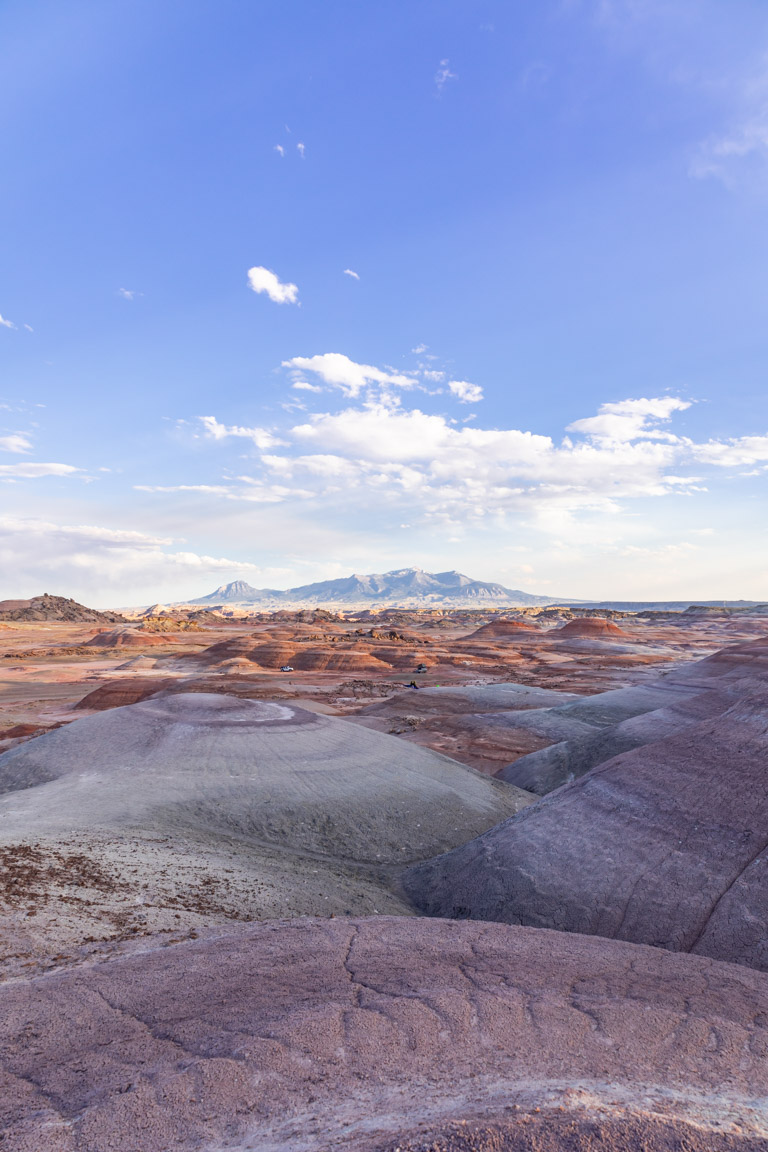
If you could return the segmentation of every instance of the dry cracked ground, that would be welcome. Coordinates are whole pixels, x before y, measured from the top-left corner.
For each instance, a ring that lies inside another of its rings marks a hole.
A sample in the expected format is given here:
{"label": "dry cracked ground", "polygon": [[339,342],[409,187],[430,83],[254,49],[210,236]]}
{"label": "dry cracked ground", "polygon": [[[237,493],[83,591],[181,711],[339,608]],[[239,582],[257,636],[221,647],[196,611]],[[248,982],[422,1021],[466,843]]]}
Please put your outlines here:
{"label": "dry cracked ground", "polygon": [[0,613],[0,1149],[16,1152],[192,1152],[351,1149],[362,1152],[768,1152],[768,640],[762,611],[582,615],[571,611],[292,613],[240,620],[194,611],[126,619],[75,618],[31,618],[23,605]]}

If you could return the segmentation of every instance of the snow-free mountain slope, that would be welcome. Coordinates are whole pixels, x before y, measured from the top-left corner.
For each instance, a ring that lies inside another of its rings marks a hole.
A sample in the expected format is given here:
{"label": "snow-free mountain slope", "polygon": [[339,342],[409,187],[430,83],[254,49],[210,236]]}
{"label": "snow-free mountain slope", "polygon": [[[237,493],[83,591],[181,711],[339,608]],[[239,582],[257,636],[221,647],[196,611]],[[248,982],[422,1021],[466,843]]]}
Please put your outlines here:
{"label": "snow-free mountain slope", "polygon": [[[397,604],[409,606],[451,604],[481,605],[492,604],[535,606],[553,603],[552,597],[534,595],[520,590],[510,589],[498,583],[476,580],[454,570],[433,574],[418,568],[404,568],[381,574],[361,574],[294,587],[283,591],[272,589],[255,589],[243,581],[235,581],[191,602],[210,604],[318,604],[355,605],[363,603]],[[571,603],[560,598],[559,603]]]}

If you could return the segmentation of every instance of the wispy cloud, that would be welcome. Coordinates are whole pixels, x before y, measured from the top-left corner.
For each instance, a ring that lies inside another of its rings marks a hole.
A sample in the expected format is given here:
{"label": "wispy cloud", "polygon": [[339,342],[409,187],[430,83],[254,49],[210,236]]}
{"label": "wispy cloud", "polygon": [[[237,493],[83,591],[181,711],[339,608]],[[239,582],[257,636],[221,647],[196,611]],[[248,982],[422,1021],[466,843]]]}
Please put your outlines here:
{"label": "wispy cloud", "polygon": [[305,146],[303,142],[298,142],[296,147],[299,154],[302,159],[306,158],[305,157],[305,150],[306,152]]}
{"label": "wispy cloud", "polygon": [[30,462],[8,465],[0,465],[0,478],[34,479],[49,476],[68,477],[83,471],[75,466],[59,463],[34,463]]}
{"label": "wispy cloud", "polygon": [[273,271],[263,266],[254,266],[248,270],[248,282],[252,290],[257,293],[266,293],[271,300],[276,303],[297,303],[299,291],[297,285],[289,282],[282,283]]}
{"label": "wispy cloud", "polygon": [[70,595],[95,595],[102,604],[106,588],[114,597],[116,588],[129,604],[140,602],[143,596],[154,599],[160,589],[178,597],[179,579],[191,578],[193,583],[223,574],[247,574],[250,579],[259,579],[259,569],[250,563],[178,549],[182,541],[135,531],[108,528],[98,525],[69,525],[38,519],[0,516],[0,567],[13,572],[19,586],[46,587],[55,579],[55,587]]}
{"label": "wispy cloud", "polygon": [[118,289],[118,294],[127,300],[131,301],[143,295],[143,293],[135,289],[131,290],[122,287]]}
{"label": "wispy cloud", "polygon": [[434,82],[438,93],[442,92],[446,84],[449,80],[458,79],[457,74],[450,70],[449,60],[447,58],[441,60],[434,77]]}
{"label": "wispy cloud", "polygon": [[32,444],[28,437],[24,434],[18,433],[14,433],[4,436],[0,436],[0,450],[7,452],[18,453],[26,453],[32,450]]}
{"label": "wispy cloud", "polygon": [[233,437],[250,439],[257,448],[264,449],[274,447],[285,443],[268,430],[258,427],[228,426],[219,422],[212,416],[204,416],[199,419],[206,437],[220,441]]}
{"label": "wispy cloud", "polygon": [[714,177],[732,189],[746,182],[750,184],[757,180],[762,188],[768,186],[768,100],[764,107],[740,124],[736,124],[726,133],[712,136],[701,144],[694,155],[690,168],[691,175],[698,178]]}
{"label": "wispy cloud", "polygon": [[272,149],[281,157],[285,157],[285,149],[283,145],[278,144]]}
{"label": "wispy cloud", "polygon": [[5,318],[0,314],[0,325],[9,329],[16,329],[16,324],[9,320]]}
{"label": "wispy cloud", "polygon": [[360,280],[359,274],[355,271],[351,269],[347,268],[348,269],[344,269],[344,274],[358,281]]}

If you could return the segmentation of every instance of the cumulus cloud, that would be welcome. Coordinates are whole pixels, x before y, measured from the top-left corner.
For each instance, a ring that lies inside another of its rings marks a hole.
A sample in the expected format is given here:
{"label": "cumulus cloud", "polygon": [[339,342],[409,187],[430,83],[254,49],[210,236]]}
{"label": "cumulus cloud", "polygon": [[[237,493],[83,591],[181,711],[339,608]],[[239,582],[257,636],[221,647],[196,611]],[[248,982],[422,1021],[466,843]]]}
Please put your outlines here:
{"label": "cumulus cloud", "polygon": [[[449,390],[463,403],[475,403],[483,400],[483,391],[480,386],[464,381],[449,381],[448,386]],[[429,378],[438,378],[443,374],[434,372],[427,372],[423,374]]]}
{"label": "cumulus cloud", "polygon": [[297,150],[301,158],[304,159],[306,150],[303,142],[297,142]]}
{"label": "cumulus cloud", "polygon": [[[455,425],[444,416],[369,399],[338,412],[314,413],[285,434],[294,450],[262,457],[263,466],[289,488],[292,484],[315,485],[316,498],[353,503],[358,500],[391,503],[407,500],[412,513],[453,522],[498,516],[532,516],[554,529],[562,528],[566,518],[579,511],[617,512],[626,500],[706,490],[701,476],[684,466],[700,461],[693,443],[666,430],[663,424],[691,403],[677,398],[659,397],[605,403],[597,415],[574,423],[561,441],[518,429],[487,429]],[[730,446],[733,452],[757,454],[759,446],[740,443]]]}
{"label": "cumulus cloud", "polygon": [[274,303],[297,303],[298,297],[298,286],[292,283],[282,283],[274,272],[262,266],[255,266],[248,270],[248,282],[252,290],[257,293],[266,293]]}
{"label": "cumulus cloud", "polygon": [[415,384],[414,377],[392,371],[385,371],[370,365],[357,363],[341,353],[327,353],[308,357],[295,357],[284,362],[282,366],[302,374],[310,373],[316,375],[327,384],[341,389],[348,398],[356,398],[364,388],[372,384],[392,386],[399,388],[412,388]]}
{"label": "cumulus cloud", "polygon": [[0,450],[7,452],[18,453],[25,453],[32,450],[32,444],[26,435],[19,433],[15,433],[4,436],[0,436]]}
{"label": "cumulus cloud", "polygon": [[360,277],[358,273],[352,269],[346,268],[348,269],[344,269],[344,274],[359,281]]}
{"label": "cumulus cloud", "polygon": [[228,426],[219,422],[214,416],[204,416],[199,418],[204,430],[204,435],[209,438],[220,441],[232,437],[249,439],[255,444],[257,448],[264,449],[284,444],[285,443],[268,430],[258,427]]}
{"label": "cumulus cloud", "polygon": [[15,329],[16,325],[10,320],[5,318],[0,314],[0,326],[2,326],[11,329]]}
{"label": "cumulus cloud", "polygon": [[[483,521],[527,523],[555,536],[585,514],[603,515],[605,525],[631,501],[706,492],[707,477],[726,468],[768,470],[768,434],[698,444],[675,429],[674,421],[691,406],[691,401],[669,396],[623,399],[603,403],[596,413],[575,420],[558,436],[538,434],[514,427],[484,428],[406,403],[407,389],[424,389],[418,376],[357,362],[338,352],[285,360],[296,390],[316,393],[338,388],[344,398],[338,410],[308,412],[280,431],[281,440],[269,429],[223,425],[213,416],[204,418],[203,429],[213,440],[248,437],[258,449],[252,474],[209,484],[210,497],[266,504],[309,502],[324,524],[343,516],[356,524],[375,506],[378,519],[426,525],[466,525]],[[449,380],[444,389],[453,397],[468,404],[480,400],[483,390],[467,381]]]}
{"label": "cumulus cloud", "polygon": [[0,478],[25,478],[30,479],[51,476],[72,476],[83,471],[77,467],[61,463],[38,463],[26,462],[17,464],[0,465]]}
{"label": "cumulus cloud", "polygon": [[275,145],[273,150],[281,157],[285,157],[285,149],[281,144]]}

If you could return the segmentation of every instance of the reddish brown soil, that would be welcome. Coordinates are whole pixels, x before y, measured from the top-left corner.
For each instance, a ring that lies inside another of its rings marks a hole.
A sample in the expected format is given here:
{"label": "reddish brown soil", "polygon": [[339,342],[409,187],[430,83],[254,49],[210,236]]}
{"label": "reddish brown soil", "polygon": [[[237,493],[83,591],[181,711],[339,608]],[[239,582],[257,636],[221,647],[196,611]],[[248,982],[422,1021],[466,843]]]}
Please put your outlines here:
{"label": "reddish brown soil", "polygon": [[571,620],[558,630],[560,636],[592,638],[617,638],[634,639],[632,633],[624,630],[609,620],[596,617],[587,617],[587,618]]}
{"label": "reddish brown soil", "polygon": [[[140,623],[97,633],[93,623],[0,621],[0,751],[22,736],[8,736],[21,723],[40,733],[79,714],[72,708],[103,684],[111,687],[91,702],[99,708],[129,703],[145,694],[156,677],[158,690],[173,681],[189,690],[224,691],[260,698],[290,697],[320,711],[349,715],[372,701],[402,690],[412,679],[420,685],[483,684],[510,681],[568,692],[593,693],[634,682],[682,660],[704,656],[722,647],[765,631],[765,619],[732,614],[699,617],[668,613],[657,619],[616,615],[630,639],[594,651],[564,650],[561,625],[568,622],[569,612],[546,610],[540,613],[521,612],[516,619],[493,612],[362,612],[347,619],[324,612],[278,613],[245,623],[197,612],[172,617],[172,632],[153,633]],[[417,725],[409,724],[407,706],[393,723],[404,738],[433,747],[491,774],[537,745],[529,735],[519,734],[516,742],[498,730],[460,732],[441,710]],[[284,663],[294,668],[289,675],[278,671]],[[420,662],[428,666],[426,675],[415,671]],[[184,629],[191,622],[208,630]],[[141,686],[129,687],[138,676]]]}

